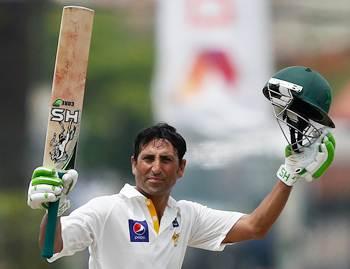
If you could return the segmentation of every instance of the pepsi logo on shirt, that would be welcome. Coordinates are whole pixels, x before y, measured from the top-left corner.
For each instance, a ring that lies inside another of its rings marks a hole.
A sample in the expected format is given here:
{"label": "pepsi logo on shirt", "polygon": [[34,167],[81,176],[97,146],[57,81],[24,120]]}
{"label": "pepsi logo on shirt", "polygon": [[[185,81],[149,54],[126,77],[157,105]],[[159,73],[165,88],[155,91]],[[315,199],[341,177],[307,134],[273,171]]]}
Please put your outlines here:
{"label": "pepsi logo on shirt", "polygon": [[146,220],[142,221],[140,221],[129,219],[128,222],[129,222],[129,226],[130,242],[149,242],[149,233],[148,226]]}

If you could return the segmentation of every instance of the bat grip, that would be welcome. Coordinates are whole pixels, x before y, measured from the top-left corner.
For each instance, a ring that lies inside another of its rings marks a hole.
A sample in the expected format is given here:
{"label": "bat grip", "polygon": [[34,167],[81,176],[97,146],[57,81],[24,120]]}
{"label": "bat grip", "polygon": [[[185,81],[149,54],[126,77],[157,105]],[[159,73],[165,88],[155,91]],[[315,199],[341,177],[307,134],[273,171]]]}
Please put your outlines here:
{"label": "bat grip", "polygon": [[54,244],[56,231],[57,215],[59,203],[59,199],[58,201],[50,203],[49,202],[47,221],[45,235],[44,245],[41,252],[41,256],[44,258],[50,258],[53,256],[54,252]]}

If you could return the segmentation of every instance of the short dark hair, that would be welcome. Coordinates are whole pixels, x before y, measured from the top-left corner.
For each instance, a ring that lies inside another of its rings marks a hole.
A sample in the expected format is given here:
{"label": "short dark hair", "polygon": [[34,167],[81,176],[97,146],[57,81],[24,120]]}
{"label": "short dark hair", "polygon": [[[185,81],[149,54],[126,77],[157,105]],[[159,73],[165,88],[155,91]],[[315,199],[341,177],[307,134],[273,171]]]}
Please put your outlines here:
{"label": "short dark hair", "polygon": [[150,127],[144,129],[139,132],[134,141],[134,151],[133,155],[135,160],[136,160],[143,146],[148,144],[150,142],[155,139],[165,139],[169,141],[173,146],[176,149],[179,160],[182,160],[184,155],[186,151],[186,142],[184,138],[180,135],[174,127],[164,122],[160,122]]}

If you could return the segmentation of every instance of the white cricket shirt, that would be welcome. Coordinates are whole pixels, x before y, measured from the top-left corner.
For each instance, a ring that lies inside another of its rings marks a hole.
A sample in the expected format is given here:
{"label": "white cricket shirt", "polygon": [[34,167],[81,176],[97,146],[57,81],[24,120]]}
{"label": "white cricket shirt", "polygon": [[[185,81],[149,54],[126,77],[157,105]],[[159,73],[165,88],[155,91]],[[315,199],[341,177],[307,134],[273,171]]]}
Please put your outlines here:
{"label": "white cricket shirt", "polygon": [[223,211],[211,209],[197,203],[186,201],[176,201],[170,197],[160,223],[159,222],[152,202],[135,189],[135,187],[126,184],[119,194],[104,196],[93,199],[67,216],[61,218],[63,243],[63,250],[47,261],[52,262],[63,256],[71,255],[88,247],[90,255],[89,262],[89,269],[137,269],[141,268],[148,269],[176,269],[181,268],[187,246],[216,251],[224,250],[225,245],[221,243],[230,229],[243,214],[236,212]]}

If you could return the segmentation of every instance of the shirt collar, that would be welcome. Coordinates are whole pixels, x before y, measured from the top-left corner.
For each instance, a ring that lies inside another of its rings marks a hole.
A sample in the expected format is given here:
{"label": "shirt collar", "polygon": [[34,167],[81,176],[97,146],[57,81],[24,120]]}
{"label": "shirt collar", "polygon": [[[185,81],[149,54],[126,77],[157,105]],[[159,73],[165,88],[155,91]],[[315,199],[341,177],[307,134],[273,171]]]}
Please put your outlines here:
{"label": "shirt collar", "polygon": [[123,188],[121,189],[120,194],[121,194],[131,199],[131,198],[142,197],[147,198],[135,188],[136,187],[129,184],[125,184]]}
{"label": "shirt collar", "polygon": [[[135,198],[142,198],[147,199],[143,194],[138,191],[135,187],[129,184],[125,184],[123,188],[120,190],[120,194],[121,194],[130,199]],[[176,207],[176,200],[170,196],[168,200],[168,206],[172,208],[175,207]]]}

